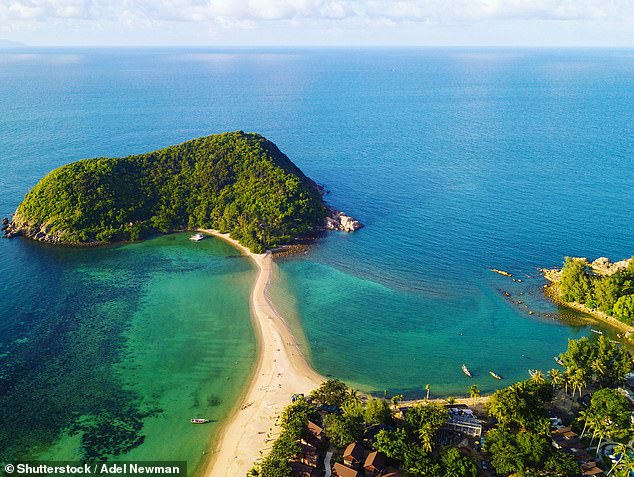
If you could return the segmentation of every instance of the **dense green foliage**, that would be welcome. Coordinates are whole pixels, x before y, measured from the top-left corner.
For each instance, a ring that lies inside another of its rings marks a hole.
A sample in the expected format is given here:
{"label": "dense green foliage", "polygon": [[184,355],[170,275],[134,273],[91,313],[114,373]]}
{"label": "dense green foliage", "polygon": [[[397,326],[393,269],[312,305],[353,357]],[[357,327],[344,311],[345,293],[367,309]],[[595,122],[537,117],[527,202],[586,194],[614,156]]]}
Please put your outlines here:
{"label": "dense green foliage", "polygon": [[239,131],[200,138],[150,153],[122,158],[102,158],[83,160],[69,164],[51,172],[30,191],[16,213],[13,224],[25,235],[34,236],[41,231],[65,243],[102,242],[139,239],[148,233],[158,231],[165,232],[182,229],[211,228],[226,232],[254,251],[259,252],[307,232],[324,221],[325,211],[318,189],[274,144],[259,135]]}
{"label": "dense green foliage", "polygon": [[334,406],[341,406],[349,398],[349,391],[347,385],[341,381],[336,379],[329,379],[322,383],[318,388],[311,392],[310,399],[320,404]]}
{"label": "dense green foliage", "polygon": [[548,422],[545,418],[546,403],[552,399],[554,391],[559,387],[572,392],[572,397],[588,386],[603,388],[594,393],[588,407],[580,412],[578,418],[583,426],[582,436],[588,432],[592,432],[592,440],[623,437],[632,432],[627,398],[613,389],[624,383],[625,374],[632,368],[632,358],[627,351],[603,335],[593,342],[585,337],[578,340],[569,340],[567,351],[561,355],[564,367],[563,372],[558,369],[549,370],[550,381],[538,370],[530,380],[514,384],[493,394],[487,404],[489,414],[498,421],[497,425],[486,434],[485,451],[490,455],[492,467],[499,475],[571,477],[579,474],[579,467],[572,455],[564,451],[555,451],[550,447],[551,437]]}
{"label": "dense green foliage", "polygon": [[489,414],[506,427],[543,433],[548,427],[548,422],[545,416],[544,400],[548,399],[551,392],[549,385],[531,380],[516,383],[506,388],[496,391],[491,397],[487,405]]}
{"label": "dense green foliage", "polygon": [[283,412],[280,423],[282,430],[278,438],[273,445],[270,453],[264,459],[258,470],[253,468],[250,475],[257,475],[261,477],[288,477],[293,473],[289,463],[290,459],[300,451],[300,447],[298,442],[306,428],[308,420],[315,419],[317,415],[316,410],[313,405],[300,398],[299,400],[287,407]]}
{"label": "dense green foliage", "polygon": [[434,438],[440,429],[447,420],[449,416],[448,411],[445,407],[438,404],[430,403],[425,404],[419,404],[409,409],[405,415],[405,422],[407,431],[413,436],[417,436],[420,441],[421,445],[426,452],[432,452]]}
{"label": "dense green foliage", "polygon": [[580,414],[580,419],[584,424],[584,431],[588,429],[593,432],[593,438],[599,437],[599,447],[601,441],[606,438],[626,437],[633,430],[630,418],[629,403],[627,398],[616,391],[608,388],[600,390],[593,394],[588,408]]}
{"label": "dense green foliage", "polygon": [[624,383],[626,374],[631,370],[634,364],[631,355],[623,348],[602,334],[594,343],[585,337],[578,340],[569,340],[567,351],[560,355],[566,369],[562,381],[566,388],[571,387],[574,393],[577,389],[581,394],[581,390],[589,384],[595,384],[601,387],[618,387]]}
{"label": "dense green foliage", "polygon": [[442,470],[442,477],[477,477],[478,473],[478,469],[471,459],[464,456],[455,448],[447,448],[442,451],[440,462]]}
{"label": "dense green foliage", "polygon": [[544,463],[544,468],[549,475],[557,477],[576,477],[579,473],[579,466],[572,454],[562,451],[557,451],[549,456]]}
{"label": "dense green foliage", "polygon": [[573,477],[579,475],[579,466],[571,454],[561,451],[553,451],[549,443],[550,441],[546,433],[539,433],[528,431],[513,432],[503,425],[488,432],[486,440],[485,449],[491,456],[491,463],[498,474],[505,475],[511,474],[521,476],[543,475],[557,477]]}
{"label": "dense green foliage", "polygon": [[584,304],[592,309],[599,310],[616,318],[626,324],[634,325],[634,259],[630,262],[627,268],[609,276],[600,276],[591,273],[587,263],[581,260],[577,260],[567,257],[564,263],[561,276],[558,285],[561,296],[564,301]]}
{"label": "dense green foliage", "polygon": [[492,458],[491,462],[497,473],[506,475],[514,473],[521,475],[526,475],[527,471],[538,468],[545,458],[549,450],[549,442],[544,435],[528,431],[521,431],[514,433],[504,426],[500,426],[488,432],[485,447],[486,451],[491,454]]}
{"label": "dense green foliage", "polygon": [[370,397],[366,403],[364,414],[364,419],[366,423],[370,425],[377,424],[388,424],[392,422],[391,411],[388,402],[384,399],[374,398]]}
{"label": "dense green foliage", "polygon": [[353,442],[358,440],[362,437],[364,426],[364,408],[361,402],[354,398],[349,398],[342,406],[342,414],[333,413],[328,414],[324,420],[325,432],[327,437],[334,446],[342,448]]}

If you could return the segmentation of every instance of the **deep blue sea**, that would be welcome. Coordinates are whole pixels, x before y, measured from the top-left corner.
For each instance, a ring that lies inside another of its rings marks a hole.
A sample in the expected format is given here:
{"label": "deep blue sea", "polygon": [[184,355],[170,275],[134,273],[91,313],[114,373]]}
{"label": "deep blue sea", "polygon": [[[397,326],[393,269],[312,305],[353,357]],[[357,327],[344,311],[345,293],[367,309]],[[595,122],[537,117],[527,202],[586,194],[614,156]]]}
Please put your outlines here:
{"label": "deep blue sea", "polygon": [[[301,332],[305,349],[317,370],[370,391],[420,395],[428,382],[433,395],[463,395],[474,381],[485,392],[526,377],[528,368],[551,369],[553,355],[565,350],[567,339],[590,334],[588,323],[545,302],[536,268],[560,265],[565,255],[620,259],[634,254],[634,50],[432,49],[270,49],[7,49],[0,52],[0,216],[10,215],[31,187],[49,170],[81,158],[141,153],[204,135],[233,130],[257,131],[276,143],[308,176],[327,186],[329,203],[357,217],[367,227],[353,234],[331,233],[306,255],[282,261],[272,294],[278,306]],[[0,383],[4,418],[35,415],[13,433],[21,438],[11,453],[61,456],[117,451],[107,446],[112,431],[126,444],[118,451],[145,458],[161,448],[161,434],[196,411],[223,417],[246,380],[255,354],[246,301],[253,268],[220,245],[207,245],[207,254],[190,250],[188,241],[179,237],[98,250],[59,250],[22,240],[0,240]],[[192,372],[182,365],[180,380],[169,381],[159,352],[142,352],[146,332],[156,347],[183,348],[167,362],[179,362],[189,352]],[[186,341],[204,327],[213,327],[214,351]],[[200,282],[207,273],[209,286],[235,290],[231,297],[182,285]],[[205,444],[213,432],[195,437],[187,426],[180,430],[183,441]],[[169,335],[159,333],[167,324],[149,320],[157,315],[173,324],[195,319],[196,327],[171,325]],[[80,383],[90,376],[92,368],[100,379],[82,395]],[[99,382],[113,391],[109,399],[94,397]],[[190,386],[182,398],[169,393],[182,384],[185,375]],[[512,272],[522,283],[490,272],[493,267]],[[113,431],[100,425],[127,416]],[[461,373],[462,362],[475,373],[472,381]],[[498,371],[506,380],[495,382],[487,371]],[[194,467],[199,455],[185,455]],[[183,305],[204,300],[205,307]],[[93,339],[88,347],[75,338]],[[210,363],[225,363],[206,372]]]}

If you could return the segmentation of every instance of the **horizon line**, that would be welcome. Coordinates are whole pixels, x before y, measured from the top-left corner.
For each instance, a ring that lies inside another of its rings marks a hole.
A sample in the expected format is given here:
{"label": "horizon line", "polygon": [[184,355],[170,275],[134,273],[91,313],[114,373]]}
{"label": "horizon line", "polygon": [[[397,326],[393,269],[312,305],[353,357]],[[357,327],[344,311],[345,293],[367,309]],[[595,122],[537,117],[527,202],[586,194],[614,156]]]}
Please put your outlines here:
{"label": "horizon line", "polygon": [[69,44],[32,44],[16,42],[5,39],[1,39],[15,44],[0,45],[0,49],[41,48],[69,48],[86,49],[109,48],[171,48],[175,49],[198,48],[231,49],[286,49],[290,50],[309,49],[466,49],[473,48],[508,49],[598,49],[634,49],[634,45],[546,45],[514,45],[480,44],[451,45],[435,44],[408,44],[396,45],[384,44],[350,45],[343,44],[329,45],[310,44],[306,45],[293,45],[277,44],[263,45],[247,44],[243,45],[183,44],[102,44],[89,45]]}

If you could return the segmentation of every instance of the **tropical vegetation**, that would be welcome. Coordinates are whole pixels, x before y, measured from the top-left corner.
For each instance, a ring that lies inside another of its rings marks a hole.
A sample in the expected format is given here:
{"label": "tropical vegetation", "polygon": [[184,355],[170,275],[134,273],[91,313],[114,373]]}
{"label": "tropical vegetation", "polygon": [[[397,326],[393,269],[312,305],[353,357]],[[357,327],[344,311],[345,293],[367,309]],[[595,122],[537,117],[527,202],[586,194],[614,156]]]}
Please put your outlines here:
{"label": "tropical vegetation", "polygon": [[630,325],[634,325],[634,260],[630,261],[627,267],[611,275],[605,276],[592,273],[587,262],[583,260],[566,257],[558,284],[559,292],[562,299],[567,302],[576,302],[585,305],[591,309],[600,311],[619,320],[624,323]]}
{"label": "tropical vegetation", "polygon": [[[580,474],[580,466],[571,452],[554,448],[548,412],[563,402],[572,403],[584,394],[584,405],[577,404],[574,412],[569,408],[567,421],[580,435],[586,448],[596,444],[598,453],[600,446],[609,439],[616,441],[614,464],[604,461],[611,476],[626,477],[634,464],[634,459],[625,445],[633,436],[631,405],[620,389],[633,366],[632,358],[627,351],[603,335],[594,340],[584,338],[569,341],[567,350],[559,356],[563,367],[544,373],[535,369],[530,379],[512,384],[488,397],[484,406],[490,422],[483,440],[482,454],[476,460],[488,459],[496,475],[522,477],[534,476],[555,477],[573,477]],[[397,467],[408,477],[474,477],[478,475],[478,467],[472,458],[444,441],[442,430],[449,417],[447,406],[427,400],[425,385],[424,399],[416,404],[410,403],[399,414],[397,407],[404,397],[398,394],[391,398],[365,397],[339,380],[330,379],[313,391],[307,399],[291,405],[282,418],[282,434],[261,466],[251,474],[263,477],[286,477],[290,475],[289,461],[297,451],[296,439],[300,436],[308,415],[322,423],[329,443],[337,450],[335,460],[350,443],[359,442],[387,457],[390,466]],[[481,392],[475,384],[466,391],[475,403]]]}
{"label": "tropical vegetation", "polygon": [[324,222],[325,210],[318,188],[274,144],[257,134],[239,131],[203,137],[149,153],[121,158],[101,158],[81,160],[56,169],[43,178],[28,194],[17,210],[10,228],[13,232],[35,238],[70,244],[137,240],[152,233],[201,228],[211,228],[226,232],[253,251],[260,252],[308,232]]}

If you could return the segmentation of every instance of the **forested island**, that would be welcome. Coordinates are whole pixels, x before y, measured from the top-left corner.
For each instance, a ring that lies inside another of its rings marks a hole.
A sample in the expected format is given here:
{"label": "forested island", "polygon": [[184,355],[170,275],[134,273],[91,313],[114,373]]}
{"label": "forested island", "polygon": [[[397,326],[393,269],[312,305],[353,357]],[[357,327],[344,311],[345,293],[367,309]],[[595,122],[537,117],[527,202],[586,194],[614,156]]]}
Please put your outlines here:
{"label": "forested island", "polygon": [[6,229],[7,237],[19,235],[47,242],[76,245],[138,240],[153,233],[202,228],[228,232],[243,245],[257,253],[284,243],[324,225],[326,210],[319,188],[271,142],[257,134],[238,131],[203,137],[153,152],[121,158],[98,158],[81,160],[61,167],[49,173],[26,195]]}
{"label": "forested island", "polygon": [[609,259],[602,257],[590,262],[584,258],[576,258],[566,257],[562,269],[543,270],[545,276],[552,284],[547,290],[547,295],[555,300],[602,318],[619,320],[617,324],[622,324],[621,328],[631,328],[634,323],[634,258],[613,263]]}

